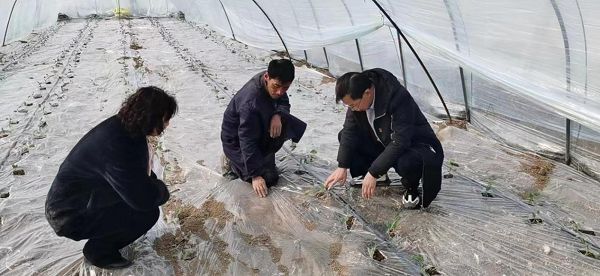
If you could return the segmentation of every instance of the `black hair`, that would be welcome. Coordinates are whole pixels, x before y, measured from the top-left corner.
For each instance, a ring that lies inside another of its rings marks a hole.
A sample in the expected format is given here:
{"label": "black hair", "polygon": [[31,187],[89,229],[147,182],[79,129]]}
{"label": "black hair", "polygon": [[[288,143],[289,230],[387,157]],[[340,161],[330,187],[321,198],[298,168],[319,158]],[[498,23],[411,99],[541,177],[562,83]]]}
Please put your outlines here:
{"label": "black hair", "polygon": [[293,63],[288,59],[276,59],[269,62],[268,68],[267,73],[268,71],[269,78],[277,79],[283,83],[287,83],[293,81],[295,77],[295,69]]}
{"label": "black hair", "polygon": [[348,95],[354,100],[362,98],[364,91],[372,86],[373,84],[372,80],[369,77],[367,72],[348,72],[341,76],[337,81],[335,90],[336,94],[336,102],[338,102]]}
{"label": "black hair", "polygon": [[351,77],[357,74],[360,74],[357,72],[348,72],[337,78],[336,83],[335,89],[336,99],[335,97],[336,103],[339,103],[345,96],[349,94],[350,81]]}
{"label": "black hair", "polygon": [[164,120],[170,120],[176,113],[178,109],[177,103],[174,97],[168,94],[160,88],[153,86],[139,88],[136,92],[127,98],[123,103],[117,115],[124,127],[132,136],[145,135],[150,135],[156,128],[158,135],[164,131]]}

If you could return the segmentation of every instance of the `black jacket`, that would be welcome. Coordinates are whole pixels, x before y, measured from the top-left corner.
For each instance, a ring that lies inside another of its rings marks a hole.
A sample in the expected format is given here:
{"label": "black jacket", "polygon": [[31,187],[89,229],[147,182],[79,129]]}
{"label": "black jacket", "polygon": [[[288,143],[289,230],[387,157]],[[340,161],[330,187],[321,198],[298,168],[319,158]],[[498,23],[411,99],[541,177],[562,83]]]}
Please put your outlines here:
{"label": "black jacket", "polygon": [[[359,146],[361,134],[367,133],[375,143],[380,144],[383,150],[369,168],[371,175],[378,177],[386,173],[395,163],[402,154],[413,145],[421,143],[431,145],[436,151],[441,150],[441,146],[431,127],[408,91],[402,86],[394,75],[384,69],[377,68],[366,71],[375,86],[375,99],[374,108],[375,114],[374,127],[377,133],[374,134],[366,116],[366,112],[356,112],[348,108],[340,140],[340,145],[337,158],[339,168],[349,168],[352,158],[352,152]],[[380,143],[374,135],[379,137]]]}
{"label": "black jacket", "polygon": [[81,225],[89,216],[93,216],[105,208],[125,203],[132,208],[139,211],[152,210],[165,203],[169,197],[169,193],[164,183],[156,178],[154,173],[148,177],[148,160],[149,156],[146,137],[142,135],[133,138],[126,131],[117,117],[113,116],[107,119],[88,132],[74,147],[61,165],[57,175],[52,184],[46,199],[46,216],[53,229],[60,235],[68,234]]}
{"label": "black jacket", "polygon": [[233,164],[240,164],[242,172],[242,178],[253,177],[259,175],[260,169],[264,162],[265,154],[265,142],[269,136],[269,130],[271,119],[274,114],[280,114],[284,125],[284,135],[293,141],[298,142],[304,133],[307,124],[290,115],[290,105],[287,93],[275,100],[270,97],[265,87],[263,77],[265,70],[254,76],[238,91],[230,102],[224,113],[222,124],[221,137],[224,152]]}

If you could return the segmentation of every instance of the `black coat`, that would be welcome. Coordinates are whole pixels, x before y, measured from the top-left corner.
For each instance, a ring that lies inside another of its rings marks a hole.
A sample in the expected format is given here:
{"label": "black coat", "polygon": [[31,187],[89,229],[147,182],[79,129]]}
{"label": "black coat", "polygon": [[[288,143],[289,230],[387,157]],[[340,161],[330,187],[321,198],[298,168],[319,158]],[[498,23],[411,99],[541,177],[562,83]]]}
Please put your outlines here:
{"label": "black coat", "polygon": [[[397,161],[400,156],[413,145],[424,144],[432,146],[436,152],[442,153],[441,146],[431,127],[408,91],[402,86],[394,75],[384,69],[376,68],[366,71],[375,86],[375,97],[374,110],[375,114],[374,127],[377,133],[374,134],[366,116],[366,112],[358,112],[348,109],[340,139],[340,145],[337,158],[339,167],[349,169],[353,151],[360,146],[360,137],[366,133],[376,143],[381,145],[383,150],[368,169],[372,176],[378,177],[386,173]],[[379,137],[380,143],[374,135]]]}
{"label": "black coat", "polygon": [[265,82],[263,78],[265,70],[254,76],[238,91],[230,102],[223,115],[221,138],[225,155],[230,159],[231,163],[240,169],[242,179],[259,175],[261,167],[264,163],[266,149],[269,145],[264,145],[269,139],[269,131],[271,119],[274,114],[281,114],[285,138],[296,142],[300,140],[306,128],[306,124],[290,114],[290,105],[287,93],[275,100],[270,97],[265,87]]}
{"label": "black coat", "polygon": [[107,208],[125,203],[134,210],[143,211],[155,209],[166,202],[169,197],[169,193],[164,183],[156,178],[154,173],[148,177],[148,163],[149,155],[146,137],[142,135],[132,138],[126,131],[117,117],[113,116],[107,119],[88,132],[74,147],[61,165],[57,175],[52,184],[46,199],[46,216],[50,224],[59,235],[69,235],[84,223]]}

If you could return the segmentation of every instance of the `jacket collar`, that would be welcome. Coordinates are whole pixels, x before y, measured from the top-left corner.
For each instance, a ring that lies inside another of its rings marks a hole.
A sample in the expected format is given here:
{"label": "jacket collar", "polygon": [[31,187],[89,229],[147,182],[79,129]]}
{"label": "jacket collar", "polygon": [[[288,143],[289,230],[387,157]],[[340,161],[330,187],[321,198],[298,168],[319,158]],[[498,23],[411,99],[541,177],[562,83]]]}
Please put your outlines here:
{"label": "jacket collar", "polygon": [[374,105],[375,119],[379,118],[385,115],[387,111],[387,107],[391,94],[388,88],[385,84],[380,83],[380,81],[377,75],[375,75],[371,78],[375,86],[375,92],[376,96],[374,101]]}

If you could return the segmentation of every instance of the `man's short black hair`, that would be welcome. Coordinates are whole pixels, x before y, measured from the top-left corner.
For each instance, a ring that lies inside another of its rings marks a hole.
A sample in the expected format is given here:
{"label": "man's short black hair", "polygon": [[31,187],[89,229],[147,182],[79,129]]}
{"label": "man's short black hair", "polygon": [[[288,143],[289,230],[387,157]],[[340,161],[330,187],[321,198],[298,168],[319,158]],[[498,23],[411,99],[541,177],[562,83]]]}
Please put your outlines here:
{"label": "man's short black hair", "polygon": [[357,74],[360,74],[357,72],[348,72],[337,78],[335,89],[336,97],[336,103],[339,103],[345,96],[349,94],[350,81],[351,77]]}
{"label": "man's short black hair", "polygon": [[269,62],[267,73],[268,71],[269,78],[277,79],[283,83],[287,83],[293,81],[295,77],[295,69],[293,63],[288,59],[276,59]]}
{"label": "man's short black hair", "polygon": [[363,94],[366,89],[371,87],[373,83],[366,72],[359,73],[357,72],[348,72],[338,78],[335,89],[336,95],[336,103],[343,99],[346,95],[350,95],[350,98],[354,100],[362,98]]}

